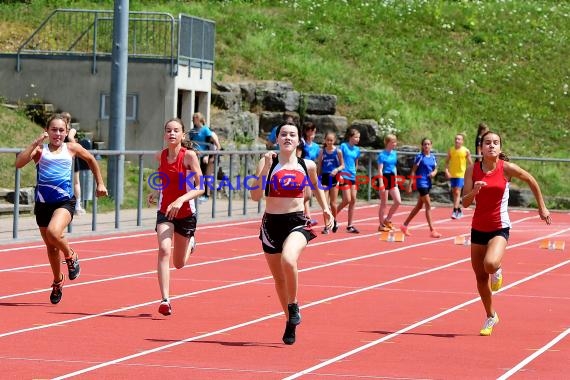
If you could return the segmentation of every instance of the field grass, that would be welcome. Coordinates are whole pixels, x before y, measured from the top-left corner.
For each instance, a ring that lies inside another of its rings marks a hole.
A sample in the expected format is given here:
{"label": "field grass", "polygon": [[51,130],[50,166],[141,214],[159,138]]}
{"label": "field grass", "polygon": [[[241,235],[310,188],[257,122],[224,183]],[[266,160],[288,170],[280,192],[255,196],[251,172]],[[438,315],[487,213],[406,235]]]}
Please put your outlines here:
{"label": "field grass", "polygon": [[[483,120],[502,135],[505,149],[511,156],[569,157],[567,143],[570,133],[570,66],[567,62],[570,31],[570,2],[497,0],[482,1],[402,0],[355,1],[331,0],[291,0],[223,1],[130,1],[130,10],[182,13],[210,19],[216,22],[216,81],[233,81],[249,79],[288,80],[301,92],[324,93],[338,95],[338,112],[351,120],[372,118],[378,121],[382,128],[395,127],[402,143],[418,145],[422,137],[430,136],[437,151],[445,151],[452,145],[455,132],[467,132],[466,146],[473,150],[476,126]],[[25,6],[17,1],[0,3],[0,47],[9,52],[55,8],[113,9],[112,0],[84,1],[29,0]],[[549,195],[569,195],[569,165],[530,165]]]}

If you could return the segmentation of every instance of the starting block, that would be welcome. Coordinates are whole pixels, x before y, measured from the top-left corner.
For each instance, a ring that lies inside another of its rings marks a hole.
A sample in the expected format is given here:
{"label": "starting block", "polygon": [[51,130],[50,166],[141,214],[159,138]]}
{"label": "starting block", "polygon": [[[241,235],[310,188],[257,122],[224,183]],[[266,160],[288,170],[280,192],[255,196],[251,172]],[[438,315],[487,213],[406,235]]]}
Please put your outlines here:
{"label": "starting block", "polygon": [[380,241],[391,242],[404,242],[405,238],[405,236],[403,232],[390,231],[388,232],[381,232],[380,235],[379,239]]}
{"label": "starting block", "polygon": [[564,250],[565,248],[565,241],[563,240],[543,240],[540,242],[539,249],[558,250]]}
{"label": "starting block", "polygon": [[458,235],[460,236],[456,236],[454,240],[454,244],[457,245],[469,246],[471,244],[470,237],[469,235]]}

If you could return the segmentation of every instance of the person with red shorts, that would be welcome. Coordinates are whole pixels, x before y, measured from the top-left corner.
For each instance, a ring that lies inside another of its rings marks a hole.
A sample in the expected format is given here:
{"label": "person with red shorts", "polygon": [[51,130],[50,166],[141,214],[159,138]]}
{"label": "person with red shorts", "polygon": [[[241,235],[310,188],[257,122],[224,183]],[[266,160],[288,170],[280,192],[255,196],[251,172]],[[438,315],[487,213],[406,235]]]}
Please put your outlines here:
{"label": "person with red shorts", "polygon": [[196,214],[195,199],[203,194],[204,190],[200,185],[200,180],[202,173],[196,151],[185,147],[190,145],[185,138],[185,128],[183,122],[179,119],[175,118],[165,122],[164,131],[167,148],[156,154],[156,158],[159,163],[158,174],[161,184],[148,195],[148,205],[158,203],[156,229],[159,247],[157,268],[158,280],[162,299],[158,310],[160,314],[167,316],[173,313],[169,297],[170,289],[170,258],[172,254],[174,266],[179,269],[184,267],[195,247]]}
{"label": "person with red shorts", "polygon": [[476,277],[478,291],[486,312],[486,319],[480,333],[483,337],[491,335],[493,328],[499,321],[499,317],[493,306],[492,297],[492,292],[500,289],[503,283],[502,261],[507,245],[511,225],[508,213],[509,185],[511,178],[516,178],[528,184],[536,199],[540,218],[550,225],[552,221],[549,211],[545,205],[539,185],[533,176],[516,164],[508,162],[508,158],[501,150],[501,137],[496,133],[489,131],[482,135],[481,142],[481,148],[482,160],[474,163],[467,168],[465,176],[464,196],[462,200],[463,207],[468,207],[475,201],[475,209],[472,221],[471,238],[471,262]]}
{"label": "person with red shorts", "polygon": [[304,187],[311,187],[322,210],[326,228],[333,228],[333,216],[326,201],[323,190],[319,187],[316,164],[312,161],[297,157],[296,152],[301,133],[298,126],[285,123],[276,130],[279,152],[269,151],[260,159],[256,173],[256,179],[250,189],[252,199],[259,202],[265,194],[266,198],[265,211],[260,228],[260,238],[267,262],[275,282],[276,291],[286,318],[286,326],[282,341],[289,345],[295,343],[297,326],[301,321],[297,297],[298,287],[298,273],[297,264],[299,256],[310,240],[317,237],[311,228],[310,221],[304,214]]}

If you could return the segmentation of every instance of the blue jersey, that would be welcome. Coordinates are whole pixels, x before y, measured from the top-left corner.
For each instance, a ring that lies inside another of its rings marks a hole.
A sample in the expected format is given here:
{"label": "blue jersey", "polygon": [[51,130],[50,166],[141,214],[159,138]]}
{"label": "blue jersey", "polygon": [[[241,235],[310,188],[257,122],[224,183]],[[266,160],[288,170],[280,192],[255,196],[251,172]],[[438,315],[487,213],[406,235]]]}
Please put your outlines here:
{"label": "blue jersey", "polygon": [[310,159],[308,160],[316,161],[318,157],[320,151],[320,147],[321,146],[314,142],[313,141],[310,145],[306,142],[304,142],[303,145],[303,158]]}
{"label": "blue jersey", "polygon": [[397,156],[397,152],[394,150],[388,151],[384,150],[378,153],[377,159],[377,163],[383,165],[382,170],[382,174],[396,174]]}
{"label": "blue jersey", "polygon": [[416,188],[431,188],[432,184],[429,174],[434,171],[437,166],[437,162],[435,156],[431,154],[427,156],[422,153],[418,153],[414,160],[414,165],[417,165],[416,176],[420,176],[416,180]]}
{"label": "blue jersey", "polygon": [[197,142],[199,151],[212,150],[211,145],[209,141],[213,134],[209,127],[204,125],[199,128],[193,128],[189,133],[189,140]]}
{"label": "blue jersey", "polygon": [[323,149],[322,162],[322,174],[329,174],[335,169],[340,166],[340,161],[338,155],[338,148],[335,148],[332,153],[328,153],[326,149],[327,148]]}
{"label": "blue jersey", "polygon": [[342,178],[343,178],[355,181],[356,171],[356,162],[360,155],[360,148],[357,146],[352,146],[348,143],[345,142],[340,145],[341,153],[342,151],[345,167],[342,173],[343,173]]}
{"label": "blue jersey", "polygon": [[40,158],[36,165],[37,171],[37,184],[35,197],[37,202],[44,203],[54,203],[66,201],[72,198],[73,194],[72,179],[72,164],[73,158],[69,152],[66,143],[64,143],[59,153],[50,152],[48,144],[44,144]]}

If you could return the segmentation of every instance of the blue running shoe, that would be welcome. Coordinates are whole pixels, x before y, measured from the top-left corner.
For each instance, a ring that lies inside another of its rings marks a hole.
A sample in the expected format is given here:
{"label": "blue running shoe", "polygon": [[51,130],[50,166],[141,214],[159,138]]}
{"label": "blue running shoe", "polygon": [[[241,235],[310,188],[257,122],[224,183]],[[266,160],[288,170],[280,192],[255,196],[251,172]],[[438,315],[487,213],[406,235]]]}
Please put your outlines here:
{"label": "blue running shoe", "polygon": [[[78,255],[72,250],[72,257],[68,259],[66,257],[65,261],[67,265],[68,269],[68,275],[70,280],[75,280],[78,276],[79,278],[80,271],[80,267],[78,259]],[[74,260],[73,256],[74,254],[75,258]]]}

